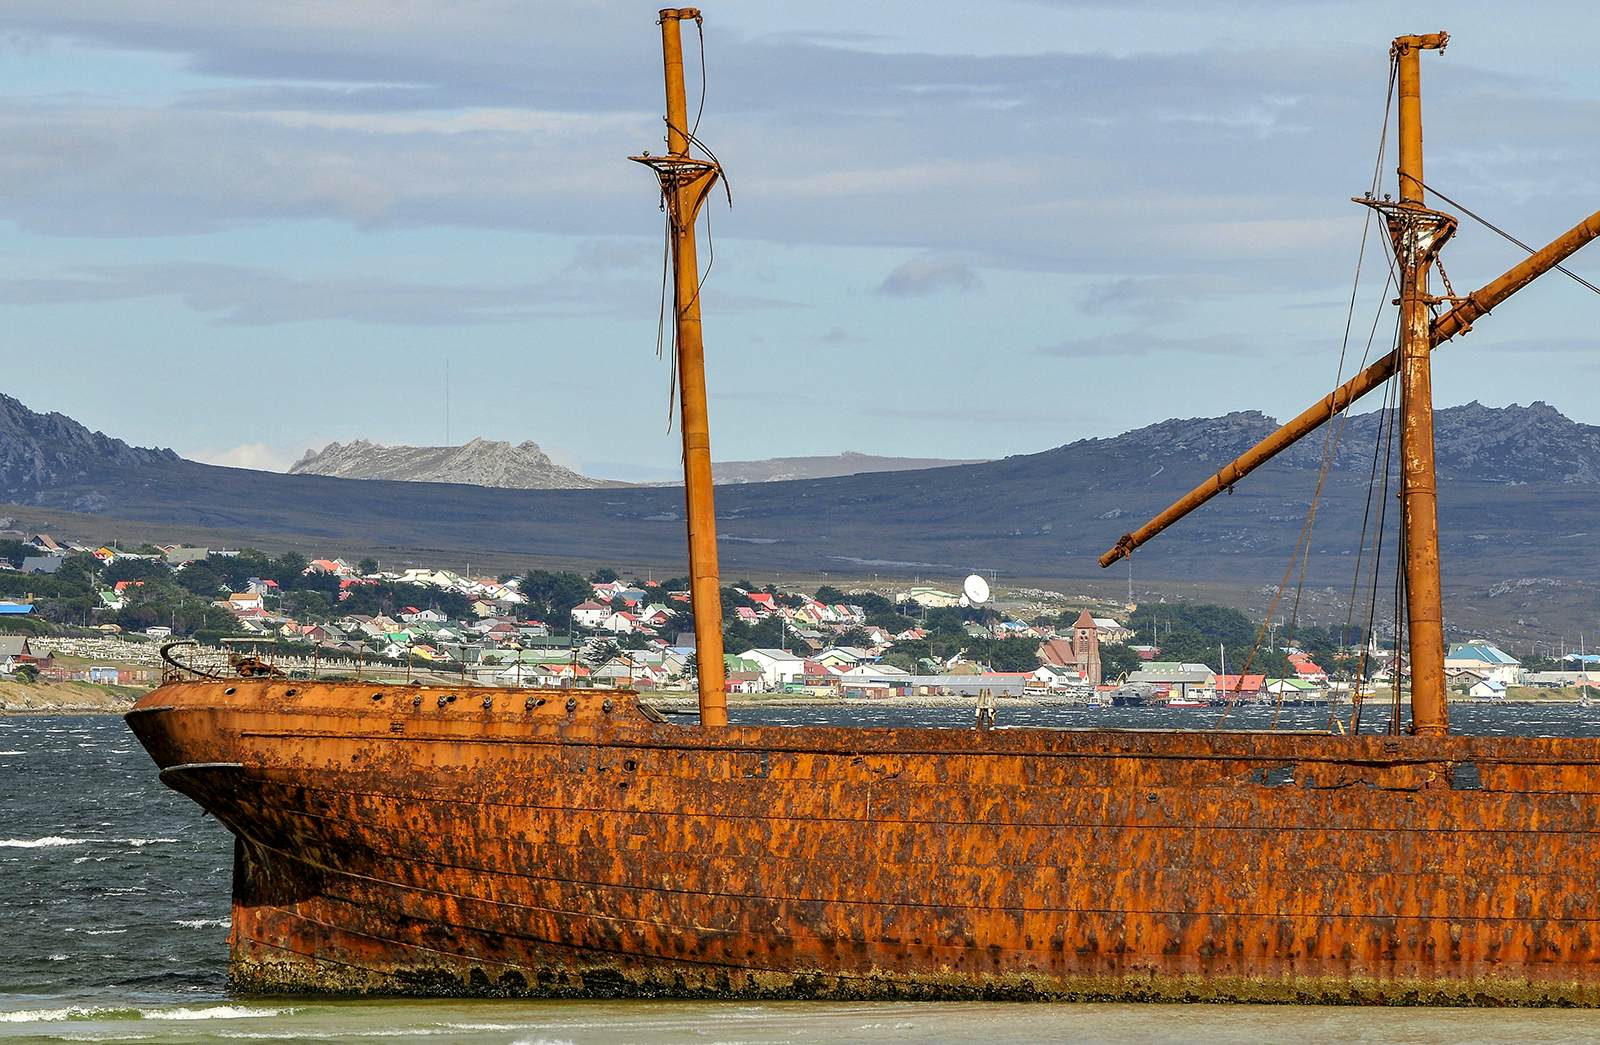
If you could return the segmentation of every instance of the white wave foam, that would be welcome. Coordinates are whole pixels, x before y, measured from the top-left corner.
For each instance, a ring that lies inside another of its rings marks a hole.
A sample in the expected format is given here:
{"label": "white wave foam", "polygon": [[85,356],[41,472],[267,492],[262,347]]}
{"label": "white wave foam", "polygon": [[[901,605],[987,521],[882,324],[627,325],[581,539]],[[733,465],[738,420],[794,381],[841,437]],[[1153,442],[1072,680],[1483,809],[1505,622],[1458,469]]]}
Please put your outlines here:
{"label": "white wave foam", "polygon": [[20,750],[7,750],[5,751],[0,751],[0,756],[15,756],[27,754],[28,752]]}
{"label": "white wave foam", "polygon": [[270,1008],[235,1005],[217,1005],[202,1007],[181,1007],[169,1009],[145,1009],[75,1006],[56,1009],[23,1010],[0,1012],[0,1023],[24,1023],[78,1021],[105,1019],[138,1019],[164,1021],[191,1021],[221,1019],[269,1018],[292,1014],[298,1010],[291,1008]]}
{"label": "white wave foam", "polygon": [[12,1011],[0,1012],[0,1023],[57,1022],[66,1020],[91,1018],[96,1015],[113,1010],[87,1008],[74,1006],[68,1008]]}
{"label": "white wave foam", "polygon": [[85,935],[93,936],[121,934],[126,933],[127,929],[93,929],[85,931]]}
{"label": "white wave foam", "polygon": [[92,842],[98,840],[90,838],[70,838],[59,836],[48,836],[36,839],[0,839],[0,848],[38,848],[72,846]]}
{"label": "white wave foam", "polygon": [[159,843],[173,843],[179,840],[175,838],[130,838],[125,841],[136,848]]}
{"label": "white wave foam", "polygon": [[292,1014],[297,1010],[290,1008],[267,1008],[236,1005],[218,1005],[200,1008],[180,1008],[164,1010],[141,1010],[141,1015],[144,1019],[175,1021],[192,1021],[197,1020],[270,1018]]}
{"label": "white wave foam", "polygon": [[196,929],[214,927],[228,927],[230,923],[229,919],[179,919],[174,924],[187,928]]}

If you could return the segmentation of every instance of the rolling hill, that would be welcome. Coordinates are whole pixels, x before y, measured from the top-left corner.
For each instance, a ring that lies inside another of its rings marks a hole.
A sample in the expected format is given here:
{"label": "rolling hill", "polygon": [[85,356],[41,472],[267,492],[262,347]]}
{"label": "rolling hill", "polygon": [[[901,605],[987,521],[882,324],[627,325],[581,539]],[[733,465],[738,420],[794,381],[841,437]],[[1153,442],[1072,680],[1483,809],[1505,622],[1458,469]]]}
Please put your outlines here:
{"label": "rolling hill", "polygon": [[[817,571],[951,576],[974,568],[1027,577],[1104,578],[1093,559],[1114,541],[1276,425],[1261,413],[1241,412],[1218,417],[1166,421],[1112,438],[1083,440],[1038,453],[952,467],[719,487],[720,550],[726,571]],[[223,468],[190,462],[168,451],[134,448],[56,415],[35,415],[13,399],[0,397],[0,499],[127,520],[279,534],[317,547],[351,541],[571,559],[681,564],[685,557],[681,489],[641,487],[582,490],[507,490],[448,484],[357,480]],[[1491,408],[1474,403],[1438,412],[1438,441],[1445,582],[1473,599],[1501,599],[1496,613],[1532,615],[1553,586],[1586,590],[1600,579],[1600,559],[1591,554],[1600,489],[1600,428],[1575,423],[1545,404]],[[1278,581],[1292,553],[1313,492],[1324,443],[1315,437],[1276,460],[1135,555],[1136,576],[1257,587]],[[1309,582],[1336,591],[1349,589],[1364,516],[1378,414],[1354,416],[1342,434],[1316,523]]]}

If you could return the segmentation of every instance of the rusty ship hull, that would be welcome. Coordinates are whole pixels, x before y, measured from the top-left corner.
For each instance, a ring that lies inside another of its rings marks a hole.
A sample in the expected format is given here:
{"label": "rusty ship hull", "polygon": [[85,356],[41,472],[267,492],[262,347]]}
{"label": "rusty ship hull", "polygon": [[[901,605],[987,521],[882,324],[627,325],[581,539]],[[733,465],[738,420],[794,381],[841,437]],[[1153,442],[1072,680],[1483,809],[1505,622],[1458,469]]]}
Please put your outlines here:
{"label": "rusty ship hull", "polygon": [[246,679],[170,683],[148,694],[127,716],[169,786],[190,797],[236,835],[230,978],[237,988],[259,992],[704,997],[983,997],[1519,1004],[1600,1003],[1599,739],[1575,738],[1328,736],[1324,734],[735,727],[709,731],[659,721],[628,692],[417,687]]}

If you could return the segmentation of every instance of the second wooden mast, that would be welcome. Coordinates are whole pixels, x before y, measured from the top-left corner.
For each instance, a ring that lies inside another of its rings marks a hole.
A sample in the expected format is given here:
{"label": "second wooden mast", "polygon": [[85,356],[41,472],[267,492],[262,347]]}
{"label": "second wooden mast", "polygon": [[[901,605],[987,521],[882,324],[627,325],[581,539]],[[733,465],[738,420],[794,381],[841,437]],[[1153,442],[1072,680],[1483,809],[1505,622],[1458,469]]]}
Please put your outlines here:
{"label": "second wooden mast", "polygon": [[1399,206],[1373,202],[1386,218],[1400,275],[1399,415],[1401,459],[1402,541],[1411,660],[1412,731],[1420,735],[1444,735],[1448,722],[1445,682],[1431,366],[1433,306],[1438,303],[1429,293],[1429,272],[1438,252],[1455,230],[1455,218],[1426,208],[1423,175],[1423,145],[1420,91],[1420,51],[1445,49],[1448,33],[1402,36],[1392,43],[1398,84]]}
{"label": "second wooden mast", "polygon": [[719,570],[716,535],[695,228],[698,214],[721,171],[715,162],[690,155],[693,133],[688,123],[680,24],[685,20],[700,21],[698,8],[660,10],[666,92],[667,155],[629,157],[656,171],[669,224],[668,234],[673,266],[674,330],[681,422],[692,605],[694,613],[700,721],[703,726],[727,725]]}
{"label": "second wooden mast", "polygon": [[[1424,206],[1420,88],[1420,51],[1444,49],[1448,33],[1397,37],[1390,49],[1399,90],[1400,200],[1357,199],[1382,213],[1390,231],[1400,277],[1401,330],[1399,346],[1253,446],[1141,526],[1123,535],[1098,561],[1105,568],[1133,552],[1376,389],[1397,372],[1401,374],[1403,528],[1413,684],[1412,731],[1423,736],[1445,734],[1448,725],[1445,701],[1430,356],[1432,349],[1466,332],[1493,308],[1600,236],[1599,210],[1491,282],[1462,297],[1434,298],[1428,292],[1428,273],[1441,246],[1455,230],[1455,219]],[[1435,320],[1432,308],[1446,299],[1453,307]]]}

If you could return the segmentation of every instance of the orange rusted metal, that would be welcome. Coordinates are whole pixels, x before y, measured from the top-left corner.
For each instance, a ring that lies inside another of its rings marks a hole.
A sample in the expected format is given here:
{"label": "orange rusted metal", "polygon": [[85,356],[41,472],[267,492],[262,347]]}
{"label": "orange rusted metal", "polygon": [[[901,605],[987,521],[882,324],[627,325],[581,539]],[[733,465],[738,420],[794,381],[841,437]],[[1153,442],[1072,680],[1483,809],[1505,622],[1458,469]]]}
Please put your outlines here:
{"label": "orange rusted metal", "polygon": [[[722,690],[706,682],[722,666],[692,227],[717,165],[688,156],[677,23],[695,11],[662,11],[667,60],[669,155],[639,158],[659,174],[672,228],[702,706],[711,729],[670,725],[626,691],[500,689],[251,678],[171,681],[142,698],[126,718],[171,787],[192,798],[236,835],[230,977],[242,989],[277,992],[629,996],[1068,998],[1600,1005],[1600,910],[1591,870],[1600,859],[1600,738],[1453,737],[1431,728],[1409,738],[1282,733],[726,727]],[[1387,206],[1397,251],[1426,257],[1445,226],[1416,199]],[[1462,329],[1519,284],[1515,270],[1458,307]],[[1440,337],[1441,322],[1411,330],[1406,365]],[[1426,295],[1425,264],[1415,263],[1410,298]]]}
{"label": "orange rusted metal", "polygon": [[1447,732],[1447,721],[1431,370],[1429,270],[1436,255],[1455,230],[1454,219],[1425,208],[1419,54],[1426,49],[1444,50],[1449,36],[1443,32],[1426,36],[1405,36],[1395,39],[1392,52],[1397,66],[1400,206],[1382,208],[1391,234],[1401,290],[1399,419],[1401,466],[1402,545],[1410,647],[1412,729],[1419,734],[1438,735]]}
{"label": "orange rusted metal", "polygon": [[1600,738],[1332,737],[1324,734],[738,727],[709,731],[652,721],[627,692],[464,689],[256,680],[171,683],[143,698],[127,718],[169,785],[192,798],[237,835],[231,947],[232,983],[245,990],[440,994],[1060,998],[1500,1004],[1600,1002],[1600,911],[1592,881],[1599,854]]}
{"label": "orange rusted metal", "polygon": [[676,363],[678,371],[692,605],[695,611],[696,659],[701,721],[706,726],[724,726],[727,722],[719,575],[695,229],[698,214],[720,171],[715,163],[690,156],[680,22],[702,18],[697,8],[662,9],[659,13],[664,58],[668,155],[663,157],[639,156],[631,158],[656,170],[669,220],[669,237],[674,266],[674,300]]}

